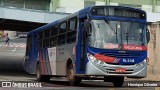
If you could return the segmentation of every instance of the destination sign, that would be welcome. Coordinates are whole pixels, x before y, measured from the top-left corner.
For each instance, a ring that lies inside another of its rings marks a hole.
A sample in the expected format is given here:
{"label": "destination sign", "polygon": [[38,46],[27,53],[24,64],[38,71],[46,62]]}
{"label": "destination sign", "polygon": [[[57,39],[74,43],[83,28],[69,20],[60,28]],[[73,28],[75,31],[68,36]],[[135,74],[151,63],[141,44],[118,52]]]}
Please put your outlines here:
{"label": "destination sign", "polygon": [[125,7],[111,7],[97,6],[98,7],[93,7],[91,11],[92,16],[93,15],[104,16],[110,16],[121,17],[136,18],[141,19],[145,19],[146,17],[144,12],[141,12],[135,9],[133,9]]}

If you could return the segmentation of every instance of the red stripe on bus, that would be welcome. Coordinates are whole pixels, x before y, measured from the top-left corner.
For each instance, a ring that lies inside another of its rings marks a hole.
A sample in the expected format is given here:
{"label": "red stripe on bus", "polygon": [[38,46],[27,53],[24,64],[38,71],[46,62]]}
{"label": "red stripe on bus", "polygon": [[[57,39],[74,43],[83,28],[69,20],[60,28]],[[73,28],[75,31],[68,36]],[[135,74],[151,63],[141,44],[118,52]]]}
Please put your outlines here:
{"label": "red stripe on bus", "polygon": [[46,74],[44,72],[44,67],[43,63],[42,54],[40,53],[39,52],[40,56],[39,54],[40,59],[40,63],[42,74],[42,75]]}
{"label": "red stripe on bus", "polygon": [[111,57],[98,54],[94,54],[94,57],[98,60],[104,61],[105,62],[112,63],[115,59],[115,57]]}

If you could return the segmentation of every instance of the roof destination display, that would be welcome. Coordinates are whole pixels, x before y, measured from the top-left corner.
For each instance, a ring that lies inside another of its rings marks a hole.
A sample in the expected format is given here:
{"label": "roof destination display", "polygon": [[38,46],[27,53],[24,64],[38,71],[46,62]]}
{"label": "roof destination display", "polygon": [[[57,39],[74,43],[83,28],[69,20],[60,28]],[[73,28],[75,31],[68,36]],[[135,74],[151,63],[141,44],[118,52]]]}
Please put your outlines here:
{"label": "roof destination display", "polygon": [[146,17],[145,13],[137,10],[137,9],[128,8],[124,8],[110,7],[106,7],[96,6],[98,7],[93,7],[91,11],[92,16],[93,15],[104,16],[114,16],[118,17],[116,16],[123,17],[128,17],[132,18],[145,19]]}

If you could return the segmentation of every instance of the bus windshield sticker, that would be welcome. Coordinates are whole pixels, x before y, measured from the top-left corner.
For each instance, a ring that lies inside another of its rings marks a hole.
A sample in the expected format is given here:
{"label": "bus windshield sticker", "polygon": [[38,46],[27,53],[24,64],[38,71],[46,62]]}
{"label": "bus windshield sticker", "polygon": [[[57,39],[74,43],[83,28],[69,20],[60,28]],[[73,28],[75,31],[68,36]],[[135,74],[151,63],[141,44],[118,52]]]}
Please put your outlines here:
{"label": "bus windshield sticker", "polygon": [[118,44],[108,43],[104,43],[103,48],[108,49],[118,49],[119,45]]}
{"label": "bus windshield sticker", "polygon": [[147,50],[147,47],[145,46],[143,46],[131,44],[126,45],[128,44],[123,44],[122,46],[122,50],[139,50],[140,51]]}

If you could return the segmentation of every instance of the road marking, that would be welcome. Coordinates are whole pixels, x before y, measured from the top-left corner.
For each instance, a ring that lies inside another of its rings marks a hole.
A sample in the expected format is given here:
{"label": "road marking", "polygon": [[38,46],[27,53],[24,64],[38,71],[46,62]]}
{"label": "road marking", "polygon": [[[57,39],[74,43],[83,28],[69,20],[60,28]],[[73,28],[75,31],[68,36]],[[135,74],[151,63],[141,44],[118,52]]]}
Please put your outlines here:
{"label": "road marking", "polygon": [[19,47],[25,47],[27,45],[22,45]]}
{"label": "road marking", "polygon": [[16,48],[12,50],[11,51],[15,52],[16,50]]}
{"label": "road marking", "polygon": [[15,45],[10,45],[10,47],[13,47]]}
{"label": "road marking", "polygon": [[116,90],[114,88],[110,88],[107,90]]}
{"label": "road marking", "polygon": [[21,47],[22,48],[27,46],[24,44],[17,44],[13,43],[15,44],[11,44],[7,45],[9,44],[1,45],[0,44],[0,48],[9,47],[15,47],[16,48]]}
{"label": "road marking", "polygon": [[19,47],[19,45],[14,46],[17,47]]}

